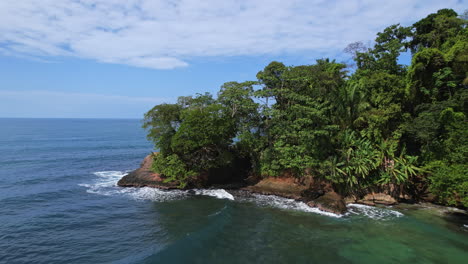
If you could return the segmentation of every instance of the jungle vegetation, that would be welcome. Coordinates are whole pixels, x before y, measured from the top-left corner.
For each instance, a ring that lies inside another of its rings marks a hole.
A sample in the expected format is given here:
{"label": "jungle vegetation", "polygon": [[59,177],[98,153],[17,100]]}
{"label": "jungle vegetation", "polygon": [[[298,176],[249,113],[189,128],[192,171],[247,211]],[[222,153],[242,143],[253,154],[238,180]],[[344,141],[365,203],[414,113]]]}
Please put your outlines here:
{"label": "jungle vegetation", "polygon": [[[354,62],[352,66],[329,59],[319,59],[312,65],[290,66],[274,61],[257,73],[257,80],[224,83],[215,97],[209,93],[179,97],[177,103],[157,105],[144,115],[143,126],[159,151],[152,168],[165,176],[167,181],[174,181],[185,187],[192,178],[209,169],[227,166],[240,157],[251,161],[251,174],[262,176],[279,176],[285,173],[299,177],[310,175],[331,181],[342,190],[349,193],[371,187],[392,184],[405,188],[415,188],[415,184],[427,184],[431,192],[436,195],[442,204],[468,206],[468,40],[467,13],[460,15],[450,9],[442,9],[407,27],[398,24],[390,26],[378,34],[372,47],[367,47],[360,42],[350,44],[345,50],[352,55]],[[400,54],[407,52],[412,58],[410,66],[399,64]]]}

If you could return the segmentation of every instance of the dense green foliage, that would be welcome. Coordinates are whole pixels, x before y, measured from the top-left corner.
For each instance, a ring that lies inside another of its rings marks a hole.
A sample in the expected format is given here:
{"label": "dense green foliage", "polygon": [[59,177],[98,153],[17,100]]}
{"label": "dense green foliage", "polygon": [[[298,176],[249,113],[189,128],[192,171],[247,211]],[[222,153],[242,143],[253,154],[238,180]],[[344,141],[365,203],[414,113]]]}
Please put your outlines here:
{"label": "dense green foliage", "polygon": [[[176,181],[184,186],[194,176],[213,168],[228,166],[238,157],[249,159],[252,165],[251,174],[266,176],[293,175],[297,177],[312,176],[329,180],[346,193],[358,192],[364,189],[390,185],[402,188],[413,186],[413,180],[424,178],[430,185],[430,189],[443,203],[468,206],[468,122],[468,31],[466,19],[460,18],[453,10],[443,9],[408,27],[393,25],[378,33],[374,46],[368,48],[360,43],[353,43],[346,50],[355,58],[355,69],[329,59],[317,60],[314,65],[286,66],[279,62],[272,62],[257,74],[257,80],[240,83],[230,82],[223,85],[216,98],[209,94],[197,95],[193,97],[180,97],[177,103],[157,105],[145,115],[144,126],[149,132],[148,137],[161,152],[155,157],[154,170],[165,175],[169,181]],[[412,55],[412,63],[408,66],[398,63],[401,53],[410,51]]]}

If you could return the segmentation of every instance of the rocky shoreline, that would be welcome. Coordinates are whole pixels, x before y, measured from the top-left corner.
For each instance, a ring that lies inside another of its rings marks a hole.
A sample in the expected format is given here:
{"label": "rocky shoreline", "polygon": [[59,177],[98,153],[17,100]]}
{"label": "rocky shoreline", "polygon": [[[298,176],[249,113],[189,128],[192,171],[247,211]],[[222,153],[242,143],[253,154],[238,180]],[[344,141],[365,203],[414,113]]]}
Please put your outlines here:
{"label": "rocky shoreline", "polygon": [[[217,188],[231,190],[240,190],[252,193],[267,195],[274,195],[295,200],[304,202],[311,207],[315,207],[323,211],[340,215],[346,213],[347,209],[347,204],[361,204],[373,206],[380,205],[395,205],[399,203],[395,198],[388,194],[377,192],[371,192],[359,197],[352,196],[344,197],[334,190],[329,183],[322,181],[316,181],[311,178],[301,180],[291,177],[269,177],[257,180],[253,179],[246,179],[241,182],[233,182],[210,184],[206,188]],[[151,171],[151,167],[154,154],[150,154],[144,158],[139,168],[122,177],[116,185],[123,187],[149,187],[167,190],[174,189],[180,189],[177,184],[164,181],[160,174],[155,173]],[[462,213],[467,211],[460,210]],[[425,204],[431,204],[426,202]]]}
{"label": "rocky shoreline", "polygon": [[118,182],[118,186],[125,187],[150,187],[164,189],[178,189],[177,185],[173,183],[165,183],[159,174],[155,173],[151,171],[151,167],[153,159],[152,154],[146,156],[142,162],[139,168],[131,172],[125,176],[121,178]]}

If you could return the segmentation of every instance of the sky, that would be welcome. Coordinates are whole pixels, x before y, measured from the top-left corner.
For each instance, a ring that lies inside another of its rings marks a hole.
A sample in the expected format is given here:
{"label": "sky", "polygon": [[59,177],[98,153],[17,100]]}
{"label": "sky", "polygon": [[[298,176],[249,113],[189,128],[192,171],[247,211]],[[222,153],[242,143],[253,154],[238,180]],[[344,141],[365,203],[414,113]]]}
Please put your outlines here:
{"label": "sky", "polygon": [[[468,8],[468,0],[287,0],[43,0],[1,0],[0,5],[0,117],[87,118],[142,118],[143,114],[157,104],[174,102],[178,96],[209,92],[215,94],[223,83],[231,81],[255,80],[256,73],[274,60],[290,65],[313,64],[316,59],[329,57],[340,62],[348,62],[350,57],[342,51],[348,44],[357,41],[370,44],[377,33],[390,25],[398,23],[406,26],[442,8],[451,8],[460,13]],[[402,58],[403,62],[410,60],[407,55]]]}

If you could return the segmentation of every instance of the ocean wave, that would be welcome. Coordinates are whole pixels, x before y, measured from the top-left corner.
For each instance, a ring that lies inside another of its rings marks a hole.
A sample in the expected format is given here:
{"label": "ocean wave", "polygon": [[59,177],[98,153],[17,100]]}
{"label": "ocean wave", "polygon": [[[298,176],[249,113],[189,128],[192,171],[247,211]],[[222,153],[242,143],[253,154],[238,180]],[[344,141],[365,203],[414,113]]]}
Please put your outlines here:
{"label": "ocean wave", "polygon": [[128,187],[124,188],[117,185],[117,182],[124,176],[128,174],[128,171],[101,171],[92,173],[99,178],[90,183],[77,184],[88,189],[85,191],[88,193],[107,196],[120,195],[126,196],[136,200],[168,201],[169,200],[180,199],[187,196],[186,192],[178,190],[172,190],[170,191],[147,187],[137,188]]}
{"label": "ocean wave", "polygon": [[127,174],[127,172],[119,171],[102,171],[93,173],[93,174],[100,177],[92,183],[87,184],[83,183],[77,185],[88,188],[87,191],[88,193],[106,195],[106,196],[111,195],[116,193],[116,190],[110,188],[116,186],[119,179]]}
{"label": "ocean wave", "polygon": [[119,179],[124,176],[128,174],[128,172],[126,171],[100,171],[98,172],[94,172],[93,174],[100,177],[112,179],[118,178]]}
{"label": "ocean wave", "polygon": [[126,188],[119,187],[119,192],[128,196],[136,200],[148,200],[157,202],[161,202],[175,200],[183,199],[188,197],[188,193],[186,191],[178,190],[164,190],[156,188],[147,187],[135,188],[130,188],[126,187]]}
{"label": "ocean wave", "polygon": [[[94,194],[109,196],[116,195],[122,195],[137,200],[148,200],[160,202],[181,199],[185,199],[193,195],[209,196],[219,199],[235,200],[235,196],[223,189],[196,189],[187,191],[183,190],[164,190],[148,187],[135,188],[129,187],[118,187],[117,182],[124,176],[128,174],[128,171],[101,171],[92,173],[99,178],[90,183],[85,183],[78,185],[87,188],[86,192]],[[250,198],[240,196],[240,200],[249,200],[260,206],[265,206],[274,207],[282,209],[300,211],[319,214],[334,217],[342,217],[339,215],[322,211],[317,208],[313,208],[302,202],[291,199],[270,195],[253,194]]]}
{"label": "ocean wave", "polygon": [[88,193],[106,195],[106,196],[111,195],[116,193],[116,190],[112,188],[117,186],[117,181],[128,173],[124,171],[101,171],[97,172],[92,173],[100,178],[91,183],[87,184],[83,183],[77,185],[88,188],[87,191]]}
{"label": "ocean wave", "polygon": [[273,207],[286,210],[291,210],[319,214],[327,216],[339,218],[345,216],[352,216],[359,215],[378,220],[390,219],[396,217],[402,217],[403,213],[386,208],[382,208],[358,204],[349,204],[347,213],[342,215],[326,212],[314,207],[309,206],[303,202],[277,196],[271,195],[254,194],[247,196],[240,196],[235,199],[234,195],[223,189],[196,189],[187,191],[183,190],[162,190],[157,188],[145,187],[138,188],[126,187],[118,187],[117,182],[124,176],[128,174],[128,171],[100,171],[92,173],[98,177],[91,183],[84,183],[78,185],[86,188],[88,193],[108,196],[117,195],[127,196],[132,199],[139,200],[148,200],[160,202],[181,199],[185,199],[193,195],[197,195],[208,196],[220,199],[248,201],[264,207]]}
{"label": "ocean wave", "polygon": [[201,195],[214,197],[220,199],[225,199],[234,200],[234,196],[225,190],[223,189],[196,189],[192,191],[194,191],[196,195]]}
{"label": "ocean wave", "polygon": [[223,189],[197,189],[189,191],[179,190],[164,190],[156,188],[146,187],[137,188],[129,187],[125,187],[125,188],[117,186],[117,182],[124,176],[128,174],[128,171],[101,171],[92,173],[99,178],[90,183],[77,184],[88,189],[85,191],[88,193],[108,196],[117,195],[123,195],[136,200],[146,200],[157,201],[159,202],[186,198],[191,195],[198,195],[209,196],[221,199],[225,199],[234,200],[234,196]]}
{"label": "ocean wave", "polygon": [[372,219],[379,220],[388,220],[397,217],[402,217],[405,215],[397,211],[386,208],[382,208],[371,206],[359,204],[348,204],[347,207],[348,207],[348,211],[346,215],[350,216],[355,215],[359,215],[367,217]]}
{"label": "ocean wave", "polygon": [[256,205],[264,207],[272,207],[281,209],[286,210],[291,210],[312,213],[338,218],[342,217],[342,215],[332,213],[323,211],[317,208],[308,206],[306,203],[292,199],[280,197],[279,196],[271,195],[254,194],[250,197],[244,198],[244,200],[255,203]]}

